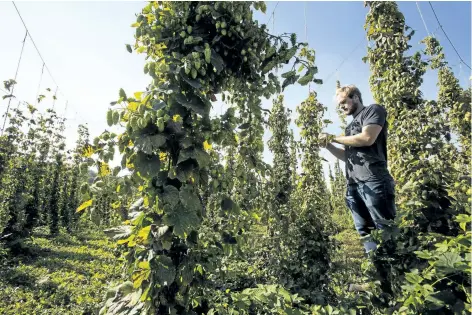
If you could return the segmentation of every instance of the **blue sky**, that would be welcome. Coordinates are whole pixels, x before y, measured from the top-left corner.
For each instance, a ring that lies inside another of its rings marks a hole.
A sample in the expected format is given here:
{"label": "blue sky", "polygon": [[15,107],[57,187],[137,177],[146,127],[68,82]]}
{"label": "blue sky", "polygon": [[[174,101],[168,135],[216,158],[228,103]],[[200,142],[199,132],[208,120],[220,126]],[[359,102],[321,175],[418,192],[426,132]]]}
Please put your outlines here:
{"label": "blue sky", "polygon": [[[68,118],[66,134],[69,145],[73,144],[76,138],[76,128],[79,123],[87,123],[93,136],[107,128],[105,116],[110,101],[116,100],[119,88],[123,88],[130,93],[143,90],[149,82],[149,77],[143,73],[144,55],[128,54],[125,48],[125,43],[133,43],[134,29],[129,26],[145,3],[140,1],[116,2],[64,2],[17,2],[16,4],[60,90],[55,108]],[[366,105],[373,102],[368,83],[369,67],[360,60],[365,56],[367,44],[363,27],[367,10],[361,1],[350,2],[336,1],[330,2],[312,1],[302,2],[280,1],[268,26],[277,34],[289,32],[297,33],[299,40],[304,40],[306,35],[310,47],[316,49],[316,63],[319,69],[318,77],[324,80],[331,75],[323,85],[312,85],[320,100],[328,109],[326,117],[334,122],[326,131],[339,134],[339,121],[334,110],[334,91],[336,78],[343,84],[355,84],[360,88]],[[2,81],[14,77],[25,30],[11,2],[0,2],[0,77]],[[471,2],[439,2],[433,1],[433,5],[443,27],[464,60],[470,65],[471,57]],[[54,90],[56,86],[45,69],[40,83],[42,63],[31,42],[27,39],[20,67],[16,92],[19,99],[34,102],[39,87],[42,91],[48,87]],[[459,67],[459,59],[439,28],[428,2],[418,1],[429,32],[434,32],[442,44],[447,58],[463,86],[467,86],[471,72],[466,66]],[[419,42],[427,33],[419,14],[416,2],[398,2],[408,25],[417,31],[411,42],[413,52],[423,48]],[[293,119],[296,114],[295,107],[308,96],[308,87],[290,87],[284,92],[287,107],[293,110]],[[435,99],[437,93],[436,72],[431,71],[424,76],[423,92],[427,98]],[[267,14],[256,13],[255,17],[262,23],[267,23],[277,2],[267,2]],[[332,163],[335,159],[323,149],[322,155]],[[38,105],[41,110],[52,105],[50,100]],[[1,100],[0,112],[5,112],[7,101]],[[267,150],[264,155],[266,162],[271,162],[271,154]],[[264,102],[264,107],[271,108],[271,100]],[[342,66],[336,71],[340,63],[349,56]],[[220,107],[217,103],[214,111],[219,112]],[[297,137],[299,132],[292,123]],[[271,135],[267,132],[265,136],[266,141]]]}

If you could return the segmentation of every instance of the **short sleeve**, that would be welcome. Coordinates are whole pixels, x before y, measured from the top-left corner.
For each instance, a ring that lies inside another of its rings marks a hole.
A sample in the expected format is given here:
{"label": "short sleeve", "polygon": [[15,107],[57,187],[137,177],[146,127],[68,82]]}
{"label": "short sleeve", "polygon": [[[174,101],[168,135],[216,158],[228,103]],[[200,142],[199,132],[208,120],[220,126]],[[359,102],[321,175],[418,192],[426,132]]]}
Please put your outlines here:
{"label": "short sleeve", "polygon": [[373,104],[372,106],[371,104],[365,114],[362,125],[363,127],[369,125],[374,124],[379,125],[383,127],[385,123],[386,119],[386,111],[383,107],[379,105]]}

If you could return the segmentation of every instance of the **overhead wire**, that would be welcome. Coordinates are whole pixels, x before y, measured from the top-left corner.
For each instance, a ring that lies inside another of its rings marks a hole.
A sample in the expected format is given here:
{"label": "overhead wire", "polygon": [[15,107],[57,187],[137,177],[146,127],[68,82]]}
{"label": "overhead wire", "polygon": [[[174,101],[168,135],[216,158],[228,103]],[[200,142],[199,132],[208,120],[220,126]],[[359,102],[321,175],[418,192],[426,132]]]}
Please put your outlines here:
{"label": "overhead wire", "polygon": [[[417,8],[422,21],[426,31],[429,37],[432,34],[433,38],[434,37],[438,36],[435,34],[440,27],[441,29],[441,25],[438,20],[438,26],[433,33],[431,33],[430,32],[425,21],[420,8],[418,1],[416,1]],[[450,67],[454,67],[459,66],[459,73],[458,77],[460,78],[462,73],[462,60],[460,60],[458,64],[452,65],[450,65]],[[434,9],[433,10],[434,12]]]}
{"label": "overhead wire", "polygon": [[[56,86],[56,88],[54,96],[57,97],[57,93],[61,94],[66,100],[66,103],[63,115],[64,119],[66,116],[67,109],[68,103],[67,98],[62,91],[57,83],[57,82],[48,66],[34,40],[19,10],[14,1],[12,1],[12,3],[26,31],[26,33],[24,41],[26,40],[26,37],[29,37],[36,51],[40,58],[43,63],[43,72],[44,68],[45,68],[47,72]],[[53,110],[54,108],[56,99],[53,99]],[[2,132],[3,134],[3,130],[2,128]],[[41,77],[42,79],[42,74]]]}
{"label": "overhead wire", "polygon": [[37,105],[39,101],[38,102],[40,90],[43,75],[44,71],[45,64],[43,61],[43,65],[42,65],[40,78],[37,91],[36,96],[36,105]]}
{"label": "overhead wire", "polygon": [[[46,69],[52,80],[56,86],[56,90],[54,95],[56,96],[58,92],[65,97],[51,72],[32,37],[14,1],[12,1],[16,11],[22,22],[26,30],[26,34],[23,41],[22,52],[25,44],[26,37],[29,37],[39,56],[43,62],[43,66],[42,73],[46,67]],[[437,29],[432,33],[434,34],[440,27],[446,37],[458,56],[463,64],[467,66],[470,70],[470,66],[466,63],[465,63],[445,31],[442,26],[438,18],[430,1],[428,1],[439,25]],[[339,69],[359,47],[362,43],[362,40],[342,61],[335,70],[327,76],[324,80],[325,82],[329,80],[334,73],[339,74]],[[278,0],[267,22],[268,25],[272,19],[274,23],[273,29],[275,27],[275,12],[280,2]],[[429,29],[428,29],[420,8],[418,2],[416,2],[419,14],[423,22],[425,28],[429,36],[430,34]],[[307,41],[307,28],[306,5],[305,1],[304,19],[305,17],[305,37]],[[21,53],[15,77],[16,78],[18,72],[19,64],[21,60]],[[65,117],[68,102],[66,100],[66,105],[64,115]],[[2,130],[2,132],[5,125],[5,120]],[[54,108],[55,101],[54,99],[53,106]],[[8,107],[7,110],[8,113]]]}
{"label": "overhead wire", "polygon": [[12,1],[13,4],[17,13],[20,18],[21,21],[27,32],[27,34],[30,39],[40,58],[43,62],[45,65],[45,67],[55,85],[58,86],[58,85],[55,79],[46,63],[34,41],[18,9],[14,1]]}
{"label": "overhead wire", "polygon": [[268,25],[274,16],[274,13],[278,6],[279,5],[280,1],[278,1],[275,6],[267,22],[266,21],[266,25]]}
{"label": "overhead wire", "polygon": [[430,1],[428,1],[429,4],[437,21],[439,26],[449,42],[453,48],[459,58],[465,66],[472,70],[470,66],[464,61],[454,45],[447,34],[442,26],[436,13]]}
{"label": "overhead wire", "polygon": [[[15,74],[14,79],[15,82],[12,87],[11,92],[9,95],[13,95],[14,90],[17,79],[18,74],[25,45],[26,41],[26,37],[28,36],[28,30],[26,30],[26,33],[22,43],[22,46]],[[3,135],[7,119],[11,103],[12,96],[11,98],[10,96],[8,103],[2,128],[1,135]]]}
{"label": "overhead wire", "polygon": [[421,19],[423,23],[427,33],[428,33],[428,36],[430,36],[430,33],[428,29],[425,21],[422,14],[420,7],[418,3],[418,1],[416,1],[417,8],[420,15]]}
{"label": "overhead wire", "polygon": [[360,41],[358,45],[356,45],[354,49],[346,56],[336,68],[336,69],[327,76],[323,81],[324,82],[328,81],[331,77],[331,76],[337,72],[344,63],[344,62],[348,60],[351,55],[360,47],[364,40],[364,36],[361,41]]}

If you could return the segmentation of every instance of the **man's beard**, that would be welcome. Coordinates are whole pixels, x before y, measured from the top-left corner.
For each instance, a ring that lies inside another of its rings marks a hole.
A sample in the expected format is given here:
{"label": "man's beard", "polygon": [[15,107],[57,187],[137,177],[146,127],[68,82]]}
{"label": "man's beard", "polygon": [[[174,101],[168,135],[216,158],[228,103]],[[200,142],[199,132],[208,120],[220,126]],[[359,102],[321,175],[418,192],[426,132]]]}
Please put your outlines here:
{"label": "man's beard", "polygon": [[346,115],[352,115],[356,112],[358,107],[356,103],[353,103],[352,107],[349,110],[348,108],[348,113],[347,111]]}

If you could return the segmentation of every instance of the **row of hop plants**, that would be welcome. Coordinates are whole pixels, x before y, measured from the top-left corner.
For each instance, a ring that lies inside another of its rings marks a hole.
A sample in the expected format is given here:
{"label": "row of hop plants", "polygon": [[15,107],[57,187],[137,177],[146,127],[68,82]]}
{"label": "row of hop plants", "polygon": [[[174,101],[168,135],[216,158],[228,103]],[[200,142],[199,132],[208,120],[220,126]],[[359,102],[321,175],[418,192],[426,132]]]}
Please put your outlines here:
{"label": "row of hop plants", "polygon": [[[23,249],[23,240],[31,235],[34,228],[41,226],[48,226],[51,234],[56,235],[62,227],[70,232],[76,228],[79,217],[76,210],[79,205],[90,174],[88,169],[80,170],[79,166],[84,160],[83,149],[88,142],[89,135],[87,127],[80,125],[78,129],[78,138],[75,148],[71,150],[66,149],[64,134],[64,119],[58,116],[54,110],[48,109],[43,113],[31,104],[19,101],[17,106],[12,106],[7,116],[8,124],[0,137],[0,237],[3,242],[14,251]],[[4,95],[3,99],[16,99],[12,93],[15,81],[9,80],[3,82],[8,94]],[[47,102],[47,95],[42,95],[37,99],[40,106]]]}
{"label": "row of hop plants", "polygon": [[[116,205],[127,206],[121,199],[130,198],[129,217],[122,225],[105,231],[116,240],[125,261],[127,281],[110,290],[101,314],[233,314],[278,313],[296,314],[329,313],[335,310],[327,304],[334,299],[329,289],[329,277],[332,224],[322,224],[318,218],[329,214],[329,202],[319,195],[319,191],[329,192],[322,173],[317,140],[323,126],[322,117],[325,108],[316,100],[316,93],[311,93],[300,107],[301,117],[297,122],[304,131],[301,142],[296,144],[287,128],[282,96],[276,100],[268,121],[264,116],[269,111],[261,109],[261,99],[279,95],[289,86],[295,84],[322,83],[315,76],[317,72],[313,50],[298,42],[295,34],[272,35],[252,17],[254,10],[266,11],[263,2],[151,2],[137,15],[135,44],[126,46],[128,50],[146,54],[148,61],[143,71],[153,79],[145,91],[128,95],[123,89],[107,114],[107,124],[121,129],[117,135],[107,131],[95,139],[89,149],[93,157],[83,166],[102,165],[114,157],[116,147],[121,157],[121,165],[117,170],[123,175],[113,190]],[[98,174],[89,187],[91,193],[78,209],[88,212],[99,202],[93,195],[108,190],[102,175]],[[262,161],[264,127],[266,123],[274,132],[271,148],[276,155],[273,168]],[[218,95],[227,107],[223,115],[210,116],[210,108]],[[296,174],[297,145],[304,155],[304,178]],[[282,76],[282,83],[274,71],[287,64],[291,67]],[[287,149],[285,142],[290,139],[291,148]]]}
{"label": "row of hop plants", "polygon": [[[341,224],[330,219],[333,209],[342,214],[340,199],[330,196],[322,171],[317,138],[323,127],[323,108],[313,91],[298,108],[301,139],[297,144],[288,130],[289,121],[280,94],[292,84],[319,83],[313,50],[298,42],[295,34],[272,35],[252,17],[254,10],[266,11],[263,2],[151,2],[137,15],[135,44],[126,46],[129,52],[146,53],[147,62],[143,71],[152,78],[147,90],[129,95],[122,89],[107,115],[107,124],[121,128],[119,134],[106,131],[83,147],[84,159],[80,170],[97,167],[97,175],[83,191],[83,203],[77,208],[100,222],[102,205],[112,205],[105,212],[124,224],[105,231],[117,241],[125,264],[126,280],[108,292],[101,314],[323,314],[370,313],[374,314],[465,313],[470,307],[470,231],[470,215],[467,203],[470,196],[470,142],[467,135],[470,130],[470,91],[464,91],[440,57],[424,62],[421,53],[405,57],[412,35],[395,3],[365,2],[369,9],[366,21],[367,36],[374,44],[365,59],[371,67],[371,85],[375,100],[389,111],[389,157],[392,173],[397,182],[398,217],[394,225],[376,236],[380,244],[378,251],[366,262],[366,275],[372,286],[365,296],[351,299],[332,289],[331,254],[335,247],[330,238]],[[439,68],[439,101],[424,101],[419,90],[427,66]],[[262,162],[264,127],[266,123],[273,133],[269,146],[274,155],[273,166]],[[217,95],[227,106],[225,114],[211,118],[210,109]],[[268,121],[264,120],[261,99],[276,96]],[[425,55],[442,56],[436,40],[428,38]],[[332,191],[341,191],[340,168],[336,167]],[[120,166],[110,169],[109,164],[117,152],[122,157]],[[296,173],[298,149],[302,155],[302,175]],[[275,70],[287,64],[290,70],[278,77]],[[450,143],[451,134],[459,135],[459,144]]]}
{"label": "row of hop plants", "polygon": [[[366,269],[374,280],[380,281],[380,286],[373,285],[372,305],[391,314],[466,314],[471,312],[470,208],[471,196],[470,157],[470,118],[471,108],[470,87],[464,90],[445,61],[441,46],[436,38],[428,37],[422,41],[425,45],[425,51],[406,56],[414,31],[405,24],[405,19],[395,2],[365,2],[369,9],[365,26],[368,38],[372,43],[364,60],[369,63],[371,71],[370,83],[375,101],[385,106],[389,114],[389,164],[397,185],[397,217],[394,225],[376,236],[381,246],[372,258],[372,263]],[[438,69],[438,100],[425,100],[420,90],[423,75],[429,69]],[[452,141],[452,135],[457,135],[458,141]]]}

